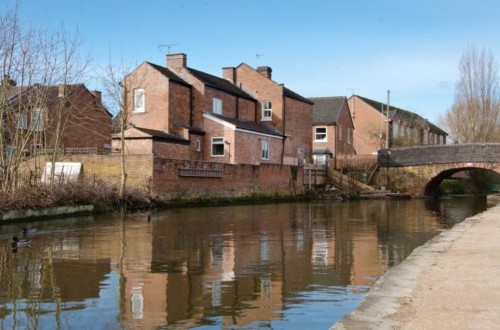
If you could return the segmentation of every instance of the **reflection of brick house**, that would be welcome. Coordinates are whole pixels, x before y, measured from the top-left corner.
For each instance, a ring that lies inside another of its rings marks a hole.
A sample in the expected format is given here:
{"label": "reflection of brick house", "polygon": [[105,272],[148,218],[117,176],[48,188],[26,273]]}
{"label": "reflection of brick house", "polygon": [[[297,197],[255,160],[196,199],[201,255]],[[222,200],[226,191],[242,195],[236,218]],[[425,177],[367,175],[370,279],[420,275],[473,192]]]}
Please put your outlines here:
{"label": "reflection of brick house", "polygon": [[314,97],[309,99],[314,102],[313,111],[313,155],[314,163],[319,164],[328,164],[330,158],[342,155],[351,155],[355,154],[353,142],[353,133],[354,127],[346,97],[342,96],[340,97]]}
{"label": "reflection of brick house", "polygon": [[[6,140],[8,148],[7,153],[18,152],[21,148],[25,154],[35,154],[38,150],[55,148],[58,124],[61,130],[59,148],[67,150],[73,148],[94,148],[101,151],[111,145],[111,128],[112,116],[102,104],[100,92],[96,91],[91,92],[82,84],[54,86],[36,86],[24,87],[16,86],[12,80],[9,92],[9,105],[10,109],[7,113],[7,124]],[[23,139],[26,143],[21,142]]]}
{"label": "reflection of brick house", "polygon": [[[145,62],[127,76],[125,83],[129,97],[129,120],[130,126],[126,133],[127,139],[127,152],[136,154],[138,150],[146,150],[160,157],[191,160],[201,160],[226,163],[256,164],[265,163],[284,164],[291,163],[290,156],[297,162],[298,157],[287,150],[295,146],[287,141],[298,141],[297,146],[302,146],[304,154],[308,152],[307,139],[303,140],[295,122],[307,122],[309,115],[306,108],[299,119],[290,109],[290,127],[285,130],[282,124],[276,124],[277,120],[260,120],[260,100],[254,91],[243,83],[217,77],[187,66],[187,58],[185,54],[173,54],[167,56],[167,68]],[[284,86],[272,83],[283,91]],[[286,98],[282,94],[280,103]]]}
{"label": "reflection of brick house", "polygon": [[389,131],[389,147],[435,144],[446,144],[446,139],[447,133],[427,120],[415,113],[390,105],[389,108],[389,124],[387,127],[387,118],[386,114],[387,104],[356,95],[352,95],[348,100],[349,105],[354,123],[355,130],[354,139],[354,145],[355,149],[358,154],[375,154],[380,148],[385,146],[385,140],[386,132]]}

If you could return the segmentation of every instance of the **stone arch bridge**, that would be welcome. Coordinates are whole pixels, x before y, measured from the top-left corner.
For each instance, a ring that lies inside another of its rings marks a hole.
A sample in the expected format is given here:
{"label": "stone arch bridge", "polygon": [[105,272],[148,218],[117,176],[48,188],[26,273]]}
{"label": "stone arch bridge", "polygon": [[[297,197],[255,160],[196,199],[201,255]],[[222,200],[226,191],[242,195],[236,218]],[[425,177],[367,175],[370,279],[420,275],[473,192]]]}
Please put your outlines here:
{"label": "stone arch bridge", "polygon": [[500,143],[478,143],[476,144],[464,144],[434,145],[386,149],[380,149],[378,153],[379,181],[385,184],[389,189],[421,196],[436,196],[439,186],[443,179],[461,171],[473,169],[482,169],[494,171],[500,174]]}

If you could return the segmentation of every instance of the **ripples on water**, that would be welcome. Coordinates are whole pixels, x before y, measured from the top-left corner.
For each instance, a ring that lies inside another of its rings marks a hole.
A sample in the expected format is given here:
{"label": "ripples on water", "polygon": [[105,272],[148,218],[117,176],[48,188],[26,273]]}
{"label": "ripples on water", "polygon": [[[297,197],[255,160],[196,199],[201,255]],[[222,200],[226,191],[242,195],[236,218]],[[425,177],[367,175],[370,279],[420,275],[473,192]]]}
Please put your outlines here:
{"label": "ripples on water", "polygon": [[[388,268],[402,261],[416,247],[423,244],[441,230],[485,209],[485,201],[469,198],[443,200],[327,202],[304,204],[270,204],[169,210],[158,212],[153,221],[147,221],[147,214],[128,215],[123,218],[108,216],[70,218],[0,226],[0,327],[16,329],[70,329],[144,329],[153,328],[176,329],[192,328],[207,329],[252,329],[256,328],[289,329],[325,329],[357,306],[376,279]],[[11,237],[27,226],[39,229],[30,236],[33,245],[13,252],[10,243]]]}

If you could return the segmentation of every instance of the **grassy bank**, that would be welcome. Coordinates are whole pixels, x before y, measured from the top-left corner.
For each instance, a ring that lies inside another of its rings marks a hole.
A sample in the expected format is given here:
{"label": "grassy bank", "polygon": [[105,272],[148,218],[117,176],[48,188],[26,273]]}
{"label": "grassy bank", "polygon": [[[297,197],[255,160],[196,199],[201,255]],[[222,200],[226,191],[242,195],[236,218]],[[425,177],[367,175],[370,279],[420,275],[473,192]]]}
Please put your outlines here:
{"label": "grassy bank", "polygon": [[13,192],[0,192],[0,212],[23,209],[41,209],[62,206],[93,205],[97,211],[101,211],[118,210],[125,207],[138,208],[146,208],[150,206],[151,200],[146,192],[135,189],[129,189],[122,201],[118,198],[116,186],[107,183],[102,181],[91,181],[81,180],[73,182],[69,182],[52,186],[44,185],[27,186],[17,189]]}
{"label": "grassy bank", "polygon": [[47,185],[41,185],[27,186],[8,193],[0,192],[0,213],[12,210],[33,209],[44,209],[65,206],[93,205],[96,212],[119,211],[129,211],[141,209],[160,208],[187,207],[269,203],[312,200],[316,197],[314,193],[294,195],[262,193],[254,193],[243,196],[227,196],[215,193],[199,194],[193,194],[186,192],[172,196],[168,199],[152,198],[147,191],[133,188],[127,188],[125,197],[120,200],[117,195],[118,190],[116,186],[102,181],[94,180],[81,180],[74,182],[69,182],[55,185],[51,187]]}

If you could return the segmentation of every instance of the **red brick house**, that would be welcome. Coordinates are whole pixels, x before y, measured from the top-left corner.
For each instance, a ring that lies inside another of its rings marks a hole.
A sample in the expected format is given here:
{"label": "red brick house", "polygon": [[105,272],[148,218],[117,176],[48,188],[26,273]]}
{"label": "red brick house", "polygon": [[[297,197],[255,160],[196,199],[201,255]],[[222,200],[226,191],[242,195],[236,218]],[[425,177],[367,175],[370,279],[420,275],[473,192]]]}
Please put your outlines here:
{"label": "red brick house", "polygon": [[310,97],[309,99],[314,102],[313,109],[313,127],[312,131],[313,137],[313,157],[314,163],[323,165],[328,164],[331,158],[343,155],[351,155],[355,154],[353,138],[354,126],[346,96],[338,97]]}
{"label": "red brick house", "polygon": [[386,142],[386,132],[388,132],[389,147],[435,144],[446,144],[446,138],[448,134],[440,128],[430,122],[417,114],[391,105],[389,107],[389,114],[387,117],[387,104],[369,99],[358,95],[353,95],[348,100],[355,128],[354,141],[354,146],[357,154],[376,154],[380,148],[384,147]]}
{"label": "red brick house", "polygon": [[[295,138],[307,154],[307,139],[302,139],[300,132],[294,131],[294,127],[299,127],[307,116],[295,119],[290,115],[290,127],[285,131],[283,126],[270,121],[262,121],[259,116],[260,102],[253,92],[241,83],[222,78],[188,67],[186,54],[167,55],[167,66],[163,67],[145,62],[127,76],[125,83],[129,99],[129,119],[130,127],[127,131],[127,151],[131,153],[151,152],[160,157],[175,159],[198,160],[236,164],[252,164],[271,163],[276,164],[291,163],[285,155],[284,148],[292,148],[283,141],[290,139],[285,133],[294,132]],[[118,145],[118,136],[114,136],[114,144]],[[307,100],[307,105],[312,106],[312,102]],[[295,110],[291,106],[290,113]]]}
{"label": "red brick house", "polygon": [[27,87],[15,86],[15,82],[11,81],[11,86],[9,92],[9,111],[5,113],[5,119],[7,129],[5,138],[8,154],[16,153],[21,150],[26,155],[33,155],[45,149],[51,149],[56,146],[57,130],[58,125],[61,132],[58,148],[66,152],[71,149],[91,148],[97,151],[109,150],[111,143],[112,116],[102,104],[100,91],[89,91],[84,84],[53,86],[45,86],[35,85]]}
{"label": "red brick house", "polygon": [[244,90],[252,94],[258,100],[255,121],[262,124],[275,129],[283,135],[282,148],[281,163],[289,165],[299,164],[304,162],[310,162],[312,158],[312,140],[310,132],[312,124],[312,108],[313,102],[289,89],[282,84],[277,83],[272,80],[272,68],[265,66],[260,67],[255,70],[246,64],[243,63],[236,67],[227,67],[223,69],[223,77],[239,86],[241,90]]}

